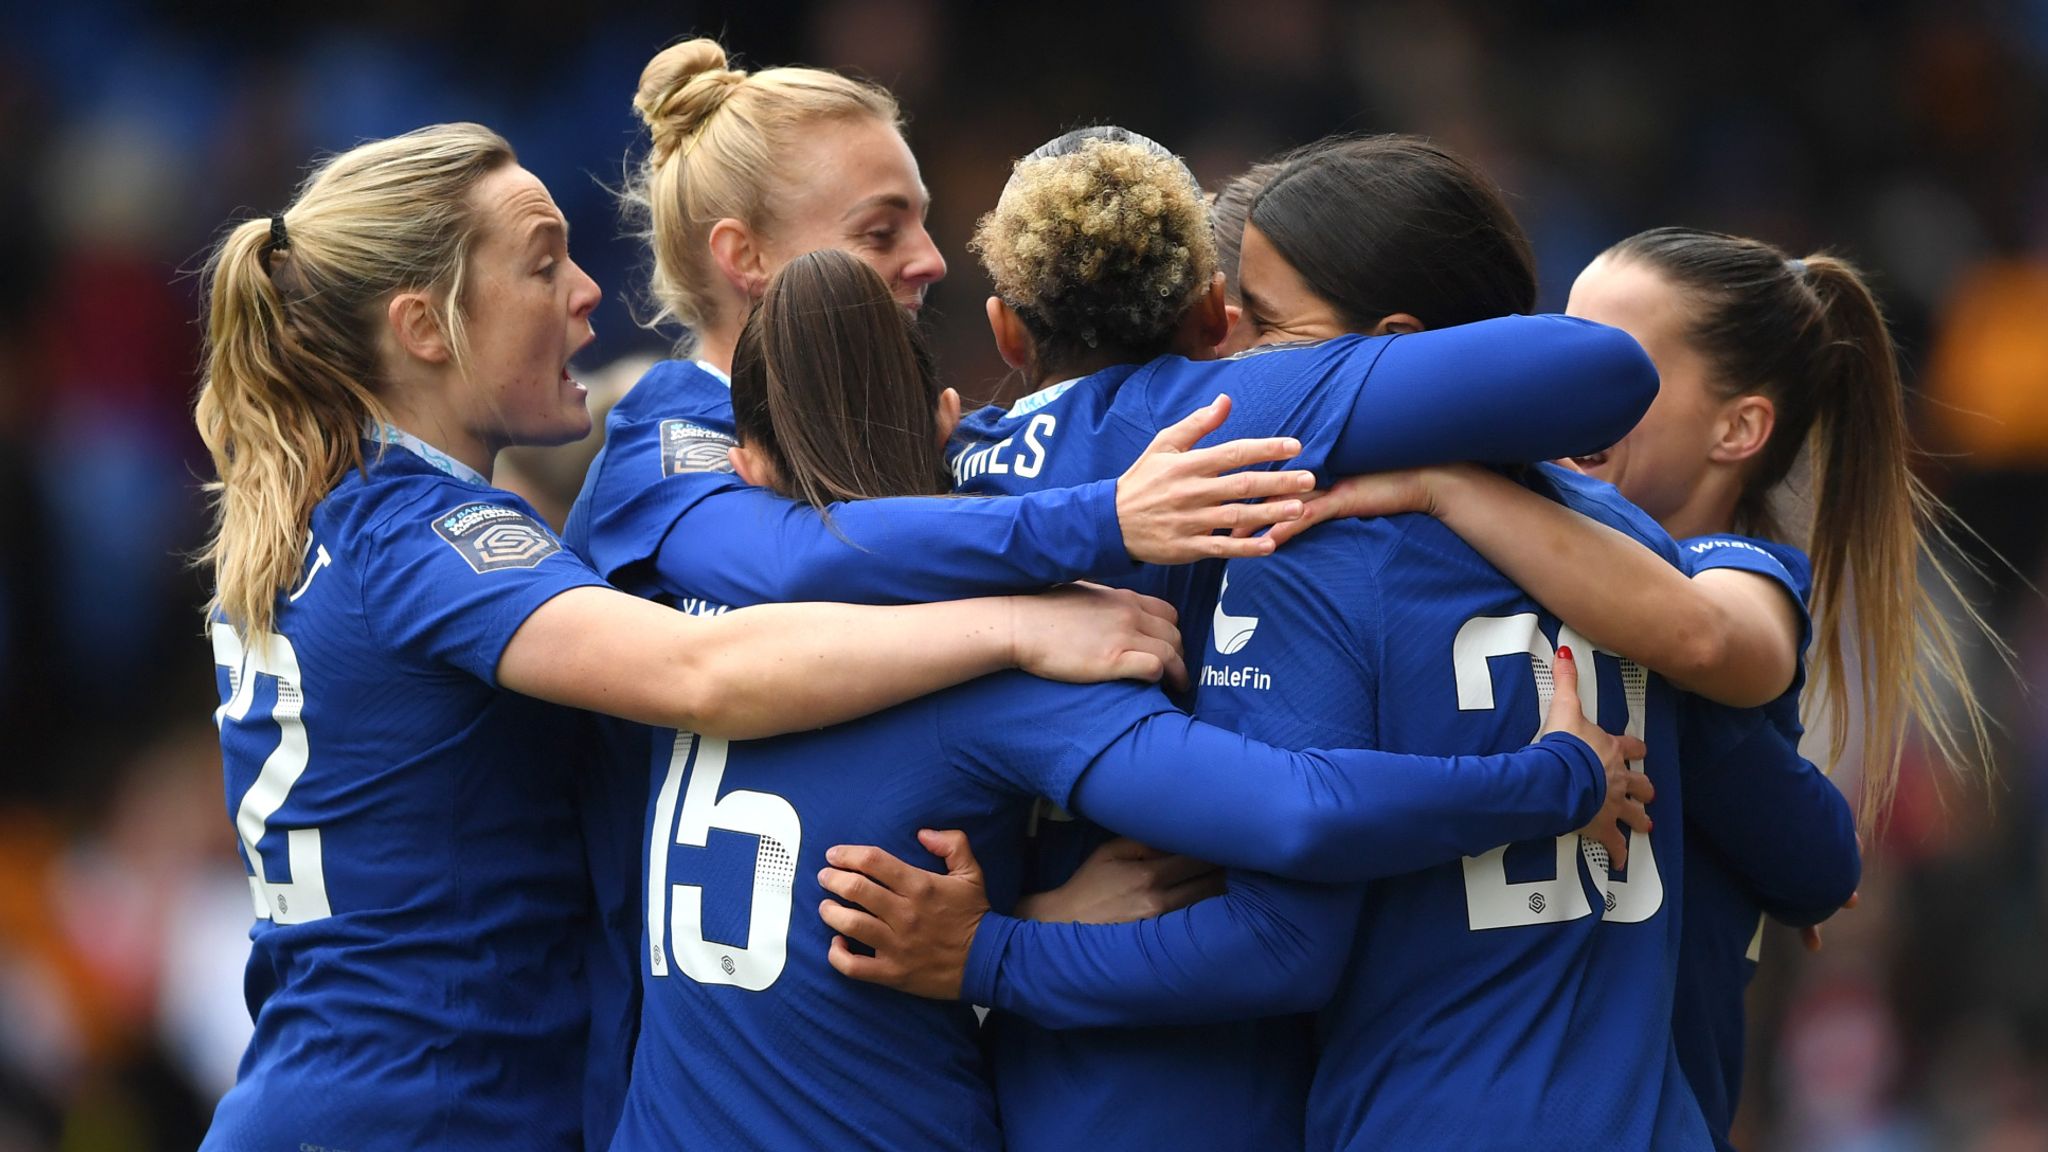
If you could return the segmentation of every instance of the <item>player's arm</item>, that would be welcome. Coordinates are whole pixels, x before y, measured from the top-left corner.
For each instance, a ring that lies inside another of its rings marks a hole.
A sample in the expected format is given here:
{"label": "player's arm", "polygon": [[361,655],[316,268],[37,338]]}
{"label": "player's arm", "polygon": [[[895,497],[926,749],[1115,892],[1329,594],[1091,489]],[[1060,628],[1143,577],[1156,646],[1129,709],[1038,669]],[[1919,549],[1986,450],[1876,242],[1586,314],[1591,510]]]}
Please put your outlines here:
{"label": "player's arm", "polygon": [[1062,681],[1184,678],[1173,609],[1163,602],[1116,590],[1077,585],[1042,595],[890,607],[807,604],[766,605],[708,618],[692,617],[608,588],[585,586],[558,593],[530,613],[505,646],[495,669],[500,686],[553,702],[647,723],[736,739],[756,738],[842,722],[1013,666]]}
{"label": "player's arm", "polygon": [[1641,419],[1659,390],[1656,367],[1633,338],[1617,329],[1558,314],[1504,317],[1358,344],[1356,362],[1337,366],[1324,386],[1330,402],[1348,403],[1348,411],[1335,413],[1339,428],[1326,462],[1325,478],[1450,461],[1529,462],[1591,453],[1617,442]]}
{"label": "player's arm", "polygon": [[1797,750],[1785,734],[1760,718],[1741,726],[1716,725],[1713,730],[1727,734],[1714,741],[1692,735],[1702,729],[1690,723],[1685,752],[1703,759],[1697,772],[1689,761],[1683,784],[1687,835],[1697,836],[1744,880],[1762,907],[1777,920],[1800,927],[1821,923],[1849,902],[1860,880],[1861,860],[1853,810],[1839,789]]}
{"label": "player's arm", "polygon": [[[1210,558],[1270,554],[1275,543],[1216,534],[1219,529],[1273,524],[1299,513],[1298,496],[1313,485],[1308,472],[1243,472],[1241,468],[1291,459],[1301,447],[1289,439],[1244,440],[1195,449],[1229,414],[1229,400],[1220,399],[1160,432],[1122,477],[1069,489],[1042,490],[1019,497],[879,499],[832,504],[828,513],[716,473],[668,477],[661,483],[700,485],[702,498],[649,507],[679,508],[662,537],[654,566],[654,584],[675,596],[699,596],[723,603],[824,599],[865,603],[905,603],[1032,589],[1077,579],[1126,575],[1139,563],[1175,564]],[[1243,502],[1272,496],[1264,505]]]}
{"label": "player's arm", "polygon": [[[828,959],[847,976],[935,999],[961,999],[1014,1012],[1052,1029],[1206,1023],[1314,1010],[1330,997],[1348,956],[1362,888],[1300,884],[1254,873],[1233,872],[1224,894],[1157,918],[1118,924],[1044,923],[989,912],[978,866],[962,833],[926,831],[919,838],[948,864],[944,877],[908,865],[876,849],[833,848],[820,884],[847,903],[825,900],[819,914],[838,934]],[[873,955],[856,955],[846,941],[868,945]]]}
{"label": "player's arm", "polygon": [[1111,830],[1152,845],[1231,867],[1326,883],[1353,883],[1409,872],[1520,840],[1553,837],[1579,829],[1625,855],[1626,836],[1613,825],[1617,818],[1647,833],[1650,825],[1642,807],[1652,795],[1647,777],[1626,767],[1645,752],[1635,738],[1606,734],[1583,716],[1576,691],[1575,662],[1560,658],[1557,687],[1539,740],[1514,752],[1484,756],[1433,757],[1352,748],[1289,752],[1169,711],[1151,715],[1124,733],[1092,760],[1062,804]]}
{"label": "player's arm", "polygon": [[1462,465],[1347,478],[1310,503],[1304,517],[1271,530],[1282,542],[1312,525],[1333,518],[1419,512],[1434,515],[1545,607],[1598,646],[1641,664],[1683,689],[1736,708],[1761,706],[1788,690],[1797,672],[1803,613],[1782,581],[1755,571],[1716,567],[1690,578],[1641,543],[1485,468]]}

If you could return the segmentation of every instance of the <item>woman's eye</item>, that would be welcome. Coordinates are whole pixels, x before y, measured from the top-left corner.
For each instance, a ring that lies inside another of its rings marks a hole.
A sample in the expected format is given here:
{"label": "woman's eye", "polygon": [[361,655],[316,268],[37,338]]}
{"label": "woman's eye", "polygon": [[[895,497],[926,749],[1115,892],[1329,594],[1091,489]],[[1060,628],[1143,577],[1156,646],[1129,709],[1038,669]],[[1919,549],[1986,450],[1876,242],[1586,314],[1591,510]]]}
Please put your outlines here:
{"label": "woman's eye", "polygon": [[543,279],[551,281],[555,278],[559,263],[550,259],[538,269],[538,273]]}
{"label": "woman's eye", "polygon": [[864,235],[870,242],[882,247],[893,241],[897,234],[897,230],[892,228],[867,231]]}

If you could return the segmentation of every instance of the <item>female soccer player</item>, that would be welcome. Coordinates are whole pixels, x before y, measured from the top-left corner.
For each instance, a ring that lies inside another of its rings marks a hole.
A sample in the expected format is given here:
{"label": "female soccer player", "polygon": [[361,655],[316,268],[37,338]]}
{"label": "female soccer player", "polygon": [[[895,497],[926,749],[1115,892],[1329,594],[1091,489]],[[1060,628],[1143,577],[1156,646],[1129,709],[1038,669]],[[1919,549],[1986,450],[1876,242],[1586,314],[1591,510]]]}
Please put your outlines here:
{"label": "female soccer player", "polygon": [[488,483],[495,453],[511,443],[557,443],[588,432],[583,394],[565,366],[586,342],[599,288],[568,257],[565,223],[544,187],[487,128],[457,123],[363,145],[322,164],[285,212],[233,227],[208,263],[206,377],[195,415],[218,470],[211,620],[227,797],[247,863],[256,917],[246,984],[256,1032],[207,1140],[207,1148],[578,1148],[579,1053],[588,1015],[577,931],[590,910],[570,791],[581,758],[572,706],[735,737],[757,736],[846,719],[1017,663],[1060,676],[1155,675],[1177,663],[1171,616],[1124,593],[890,609],[797,604],[699,621],[613,590],[562,548],[525,503]]}
{"label": "female soccer player", "polygon": [[[1702,713],[1704,723],[1748,727],[1744,750],[1713,765],[1688,763],[1684,792],[1697,850],[1688,851],[1684,933],[1674,1027],[1680,1058],[1718,1144],[1726,1149],[1741,1080],[1743,993],[1755,969],[1763,913],[1799,926],[1825,920],[1854,890],[1860,865],[1850,805],[1811,763],[1756,751],[1761,744],[1797,748],[1808,641],[1814,650],[1824,712],[1835,720],[1829,759],[1841,762],[1852,690],[1867,734],[1861,769],[1861,823],[1883,819],[1909,724],[1918,724],[1952,765],[1988,764],[1984,716],[1964,672],[1956,633],[1919,573],[1955,590],[1929,543],[1941,539],[1940,508],[1910,473],[1902,388],[1892,344],[1875,299],[1852,265],[1822,253],[1796,260],[1760,240],[1665,227],[1624,239],[1593,262],[1573,285],[1571,312],[1630,330],[1658,362],[1665,387],[1642,423],[1611,450],[1579,460],[1679,536],[1690,580],[1617,540],[1472,469],[1409,473],[1348,481],[1313,514],[1431,511],[1590,638],[1742,713]],[[1803,552],[1785,520],[1790,473],[1806,453],[1813,504]],[[1953,692],[1969,730],[1962,734],[1938,701]],[[1591,569],[1613,575],[1596,595],[1581,575]]]}
{"label": "female soccer player", "polygon": [[[1556,756],[1584,751],[1564,734],[1503,757],[1448,760],[1361,752],[1287,754],[1190,721],[1156,692],[1065,693],[1029,677],[992,677],[852,725],[773,740],[734,743],[669,731],[651,763],[644,957],[647,986],[629,1096],[614,1148],[831,1146],[981,1148],[1000,1144],[992,1097],[979,1066],[972,1013],[841,980],[828,966],[828,926],[792,908],[811,896],[827,844],[877,836],[908,852],[912,830],[941,819],[960,820],[991,846],[1000,899],[1016,881],[1016,849],[1030,797],[1043,795],[1165,844],[1235,862],[1344,879],[1400,855],[1412,863],[1449,858],[1512,827],[1562,829],[1589,812],[1607,779],[1568,789]],[[734,379],[739,474],[828,508],[833,497],[940,494],[948,488],[941,447],[951,415],[883,281],[854,257],[829,249],[797,258],[777,273],[737,344]],[[1555,717],[1606,750],[1620,746],[1564,703]],[[720,829],[759,837],[759,848],[721,844]]]}
{"label": "female soccer player", "polygon": [[[1665,1092],[1665,1060],[1668,1020],[1676,922],[1662,889],[1679,881],[1676,827],[1628,856],[1581,878],[1578,837],[1495,850],[1480,859],[1378,884],[1362,918],[1362,891],[1317,891],[1234,875],[1228,896],[1154,923],[1112,929],[984,921],[964,962],[969,996],[1025,1014],[1000,1018],[994,1056],[1011,1147],[1060,1147],[1089,1131],[1112,1140],[1213,1147],[1300,1143],[1309,1037],[1283,1020],[1239,1028],[1143,1033],[1055,1033],[1036,1027],[1203,1021],[1318,1007],[1333,986],[1342,990],[1323,1017],[1323,1042],[1340,1055],[1318,1077],[1310,1129],[1317,1144],[1460,1144],[1460,1093],[1490,1081],[1501,1116],[1547,1122],[1566,1092],[1586,1106],[1567,1126],[1541,1125],[1552,1138],[1629,1146],[1700,1124],[1681,1086]],[[1527,674],[1496,681],[1495,659],[1527,656],[1547,675],[1557,624],[1454,540],[1374,530],[1330,536],[1312,551],[1229,571],[1199,701],[1203,713],[1280,743],[1327,740],[1386,747],[1511,740],[1539,689]],[[1335,143],[1296,159],[1255,204],[1240,267],[1247,311],[1263,338],[1327,339],[1345,332],[1437,330],[1438,318],[1521,311],[1536,290],[1526,242],[1492,184],[1463,161],[1421,141],[1395,137]],[[1676,724],[1662,684],[1601,674],[1608,714],[1651,741],[1650,776],[1674,784]],[[1546,472],[1535,481],[1648,541],[1662,535],[1627,506],[1573,476]],[[907,987],[928,974],[849,964]],[[939,972],[958,989],[964,965],[955,946]],[[890,883],[868,853],[843,863]],[[1431,1056],[1411,1045],[1418,1028],[1442,1043]],[[1442,1115],[1446,1126],[1416,1128],[1416,1118]]]}

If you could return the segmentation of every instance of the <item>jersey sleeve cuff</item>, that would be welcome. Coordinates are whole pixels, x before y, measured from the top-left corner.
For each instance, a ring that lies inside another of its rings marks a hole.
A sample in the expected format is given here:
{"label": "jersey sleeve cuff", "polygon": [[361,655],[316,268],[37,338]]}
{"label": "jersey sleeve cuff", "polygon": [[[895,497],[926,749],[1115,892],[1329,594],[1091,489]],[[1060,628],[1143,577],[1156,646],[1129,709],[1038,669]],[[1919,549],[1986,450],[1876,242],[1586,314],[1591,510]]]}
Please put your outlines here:
{"label": "jersey sleeve cuff", "polygon": [[971,943],[963,974],[961,999],[971,1004],[992,1007],[996,1004],[996,988],[1001,958],[1011,937],[1021,925],[1019,919],[991,911],[982,917]]}
{"label": "jersey sleeve cuff", "polygon": [[1535,746],[1548,749],[1562,761],[1579,785],[1573,792],[1571,810],[1572,828],[1579,828],[1592,821],[1606,803],[1606,772],[1599,756],[1584,740],[1570,733],[1561,731],[1547,734]]}
{"label": "jersey sleeve cuff", "polygon": [[1136,571],[1141,565],[1130,556],[1126,547],[1117,507],[1117,479],[1094,481],[1084,487],[1093,533],[1093,556],[1089,571],[1095,578],[1107,578],[1127,575]]}

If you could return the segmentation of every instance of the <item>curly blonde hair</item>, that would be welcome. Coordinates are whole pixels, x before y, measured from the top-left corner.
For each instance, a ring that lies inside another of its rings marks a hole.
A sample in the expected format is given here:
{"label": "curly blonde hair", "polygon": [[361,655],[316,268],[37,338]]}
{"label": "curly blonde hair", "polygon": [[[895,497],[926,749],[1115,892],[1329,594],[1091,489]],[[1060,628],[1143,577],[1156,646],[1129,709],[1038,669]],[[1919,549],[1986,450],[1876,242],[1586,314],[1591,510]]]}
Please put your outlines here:
{"label": "curly blonde hair", "polygon": [[996,207],[979,221],[969,248],[980,257],[999,297],[1017,312],[1034,339],[1036,359],[1042,371],[1090,351],[1108,350],[1145,360],[1165,351],[1181,318],[1210,283],[1218,263],[1204,196],[1183,162],[1156,143],[1123,130],[1097,128],[1067,134],[1019,161]]}

